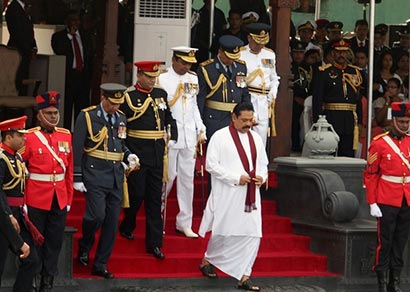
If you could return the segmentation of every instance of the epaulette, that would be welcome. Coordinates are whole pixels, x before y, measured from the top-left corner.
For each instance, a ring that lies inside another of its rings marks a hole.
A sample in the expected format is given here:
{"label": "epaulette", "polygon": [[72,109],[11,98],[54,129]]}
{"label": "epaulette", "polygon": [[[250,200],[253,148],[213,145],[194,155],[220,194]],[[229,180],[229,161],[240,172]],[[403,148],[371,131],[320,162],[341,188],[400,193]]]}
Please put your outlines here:
{"label": "epaulette", "polygon": [[64,128],[56,127],[55,126],[55,131],[60,133],[71,134],[70,130]]}
{"label": "epaulette", "polygon": [[333,65],[331,63],[327,63],[329,64],[326,64],[322,66],[319,67],[320,72],[321,71],[324,71]]}
{"label": "epaulette", "polygon": [[265,47],[261,48],[264,49],[270,52],[273,52],[274,54],[274,52],[271,48]]}
{"label": "epaulette", "polygon": [[160,70],[160,74],[163,74],[168,72],[168,69],[164,69],[166,68]]}
{"label": "epaulette", "polygon": [[40,130],[42,128],[40,126],[36,126],[38,127],[31,128],[27,130],[28,133],[32,133]]}
{"label": "epaulette", "polygon": [[205,66],[210,64],[214,62],[214,59],[209,59],[205,61],[201,63],[200,62],[200,66]]}
{"label": "epaulette", "polygon": [[390,133],[388,132],[390,131],[386,131],[386,132],[380,134],[374,137],[372,140],[375,140],[373,141],[380,139],[380,138],[385,136]]}
{"label": "epaulette", "polygon": [[131,85],[133,86],[128,87],[124,92],[125,93],[126,93],[136,90],[135,86]]}
{"label": "epaulette", "polygon": [[92,106],[90,106],[81,110],[83,112],[87,112],[93,110],[98,106],[94,105]]}
{"label": "epaulette", "polygon": [[238,62],[236,63],[240,63],[246,65],[246,62],[244,60],[238,59],[234,61]]}
{"label": "epaulette", "polygon": [[358,70],[361,70],[361,68],[357,66],[350,64],[348,64],[348,66]]}
{"label": "epaulette", "polygon": [[188,73],[189,73],[196,76],[198,74],[194,71],[190,71],[192,70],[188,71]]}
{"label": "epaulette", "polygon": [[246,50],[246,46],[242,46],[240,49],[240,51],[242,51]]}

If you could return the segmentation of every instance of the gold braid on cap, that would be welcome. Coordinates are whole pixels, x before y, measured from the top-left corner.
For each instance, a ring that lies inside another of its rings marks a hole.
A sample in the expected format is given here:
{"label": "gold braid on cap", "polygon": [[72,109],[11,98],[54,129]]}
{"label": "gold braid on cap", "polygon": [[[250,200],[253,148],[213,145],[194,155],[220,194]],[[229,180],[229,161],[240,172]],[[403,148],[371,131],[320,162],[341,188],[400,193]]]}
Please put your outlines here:
{"label": "gold braid on cap", "polygon": [[268,43],[269,41],[269,33],[265,32],[265,30],[263,30],[259,33],[261,34],[254,34],[250,33],[250,35],[254,40],[256,43],[264,45]]}
{"label": "gold braid on cap", "polygon": [[105,126],[99,131],[97,135],[94,136],[93,132],[91,119],[89,113],[85,111],[85,116],[86,120],[87,128],[90,138],[92,142],[96,143],[97,144],[93,147],[89,148],[84,148],[84,152],[89,153],[95,150],[104,142],[104,151],[108,152],[108,137],[109,139],[108,132],[108,128]]}
{"label": "gold braid on cap", "polygon": [[9,182],[3,184],[3,190],[9,190],[14,189],[20,182],[22,192],[24,192],[25,182],[25,163],[17,159],[16,160],[17,173],[14,169],[8,157],[2,152],[1,151],[0,156],[6,163],[12,178]]}
{"label": "gold braid on cap", "polygon": [[218,79],[215,85],[212,84],[210,80],[207,72],[204,67],[201,66],[202,71],[204,75],[205,80],[211,91],[206,97],[206,98],[210,98],[219,88],[221,85],[222,83],[223,85],[223,93],[222,91],[223,97],[223,101],[227,101],[227,94],[226,77],[222,74],[220,74]]}

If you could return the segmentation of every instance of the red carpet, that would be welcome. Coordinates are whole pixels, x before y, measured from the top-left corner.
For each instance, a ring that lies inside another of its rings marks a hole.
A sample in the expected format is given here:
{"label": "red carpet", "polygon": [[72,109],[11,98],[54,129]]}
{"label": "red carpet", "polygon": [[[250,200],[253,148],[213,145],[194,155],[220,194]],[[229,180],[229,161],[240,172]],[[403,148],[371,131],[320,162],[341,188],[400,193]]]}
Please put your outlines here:
{"label": "red carpet", "polygon": [[[175,232],[175,218],[178,208],[174,190],[168,200],[166,230],[163,249],[167,259],[161,261],[156,259],[151,255],[145,253],[144,239],[145,229],[145,219],[142,207],[137,217],[137,229],[134,233],[136,237],[134,241],[128,241],[118,235],[113,253],[107,267],[118,278],[181,278],[202,277],[198,267],[206,248],[207,239],[189,239]],[[258,256],[254,266],[253,276],[265,277],[274,276],[334,276],[326,270],[327,262],[326,257],[309,252],[309,238],[292,234],[291,219],[277,216],[275,202],[264,200],[262,204],[263,222],[263,236]],[[77,256],[78,240],[80,236],[81,222],[85,202],[81,193],[76,192],[71,210],[68,217],[67,225],[78,229],[74,239],[74,256]],[[201,193],[200,178],[195,182],[195,196],[193,230],[197,232],[200,222],[202,213],[201,202]],[[74,258],[74,277],[83,278],[93,278],[90,274],[91,268],[80,266]],[[275,175],[271,174],[269,186],[276,186]],[[95,248],[90,252],[90,259],[92,263]]]}

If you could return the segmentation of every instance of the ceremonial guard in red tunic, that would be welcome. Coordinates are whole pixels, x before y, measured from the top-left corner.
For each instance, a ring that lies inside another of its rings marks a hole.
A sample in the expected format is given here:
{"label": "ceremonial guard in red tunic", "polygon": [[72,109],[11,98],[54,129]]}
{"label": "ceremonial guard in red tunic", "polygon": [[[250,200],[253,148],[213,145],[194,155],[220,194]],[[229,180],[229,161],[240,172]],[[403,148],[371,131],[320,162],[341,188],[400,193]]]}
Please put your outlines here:
{"label": "ceremonial guard in red tunic", "polygon": [[[31,251],[28,245],[34,246],[34,241],[30,234],[29,223],[22,207],[24,204],[23,197],[25,178],[25,167],[21,155],[17,152],[24,144],[25,139],[24,134],[26,131],[24,129],[27,116],[4,121],[0,123],[0,128],[2,140],[2,144],[0,150],[0,212],[10,217],[1,218],[2,224],[11,223],[12,228],[0,228],[0,282],[5,265],[9,248],[16,254],[22,253],[24,247],[26,251]],[[27,257],[20,255],[16,279],[12,291],[15,292],[31,292],[33,279],[36,271],[38,260],[37,254],[34,247]]]}
{"label": "ceremonial guard in red tunic", "polygon": [[38,109],[38,118],[40,126],[29,130],[26,136],[26,145],[22,152],[23,158],[26,162],[29,175],[26,183],[25,202],[28,207],[28,214],[31,220],[45,238],[44,245],[38,249],[41,265],[40,275],[41,273],[40,291],[52,291],[54,277],[58,272],[58,258],[62,246],[67,213],[70,209],[73,195],[73,161],[71,139],[71,134],[69,130],[57,127],[60,115],[59,110],[60,96],[58,92],[50,91],[36,97]]}
{"label": "ceremonial guard in red tunic", "polygon": [[410,164],[409,160],[410,154],[410,138],[409,134],[410,120],[410,103],[393,102],[392,106],[392,125],[389,131],[374,138],[369,149],[367,167],[365,174],[366,193],[371,215],[377,218],[377,243],[375,264],[373,270],[377,273],[379,292],[402,292],[399,286],[401,271],[403,267],[403,252],[408,240],[410,225]]}

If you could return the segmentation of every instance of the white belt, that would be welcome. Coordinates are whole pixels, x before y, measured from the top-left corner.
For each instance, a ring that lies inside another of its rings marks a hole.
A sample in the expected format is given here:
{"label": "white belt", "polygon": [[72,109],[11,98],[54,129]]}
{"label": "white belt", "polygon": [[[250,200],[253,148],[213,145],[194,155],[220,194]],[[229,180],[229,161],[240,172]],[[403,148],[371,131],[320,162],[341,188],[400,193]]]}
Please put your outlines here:
{"label": "white belt", "polygon": [[44,174],[30,173],[29,176],[30,179],[33,180],[47,182],[55,182],[64,180],[65,176],[65,174],[64,173],[58,174]]}
{"label": "white belt", "polygon": [[382,175],[381,178],[386,181],[396,183],[410,183],[410,176],[396,176]]}

